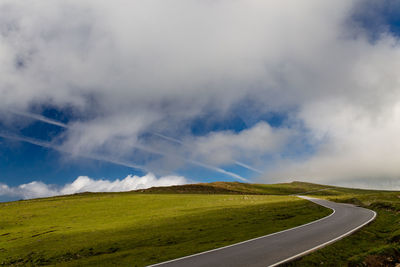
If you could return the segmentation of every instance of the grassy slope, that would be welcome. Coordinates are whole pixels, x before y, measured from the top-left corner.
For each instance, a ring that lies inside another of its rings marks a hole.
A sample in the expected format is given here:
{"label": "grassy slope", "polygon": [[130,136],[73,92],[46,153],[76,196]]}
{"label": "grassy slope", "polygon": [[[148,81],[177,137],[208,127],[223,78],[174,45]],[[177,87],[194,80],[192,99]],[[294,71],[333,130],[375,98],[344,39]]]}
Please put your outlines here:
{"label": "grassy slope", "polygon": [[308,195],[364,206],[379,212],[376,220],[356,233],[340,241],[289,264],[289,266],[395,266],[400,260],[400,192],[386,192],[370,190],[361,190],[294,182],[290,183],[271,185],[232,183],[214,183],[162,188],[154,188],[137,192],[110,194],[83,194],[63,197],[6,203],[0,203],[0,264],[55,264],[59,266],[102,265],[141,266],[233,243],[290,227],[324,216],[330,212],[308,202],[284,195],[309,192]]}
{"label": "grassy slope", "polygon": [[378,215],[375,221],[348,237],[291,263],[285,265],[290,266],[318,266],[322,265],[329,266],[399,266],[400,262],[400,192],[396,191],[383,191],[354,189],[320,185],[298,182],[293,183],[270,185],[254,185],[235,183],[214,183],[215,186],[234,191],[243,192],[267,194],[290,194],[308,192],[307,195],[328,199],[333,201],[349,203],[365,207],[376,211]]}
{"label": "grassy slope", "polygon": [[178,191],[167,188],[157,189],[159,194],[133,192],[129,193],[87,194],[5,203],[0,203],[0,265],[37,265],[48,264],[60,266],[80,266],[85,265],[102,266],[142,266],[226,245],[292,227],[328,215],[330,211],[314,204],[291,196],[253,195],[257,193],[287,194],[320,186],[287,184],[281,186],[247,185],[236,183],[216,183],[202,192],[225,193],[223,194],[170,194]]}
{"label": "grassy slope", "polygon": [[332,187],[328,186],[302,182],[298,182],[275,184],[251,184],[235,182],[215,182],[212,183],[188,185],[164,187],[155,187],[143,190],[139,190],[136,192],[147,193],[185,193],[222,194],[220,193],[229,194],[255,194],[278,195],[285,195],[296,194],[324,189]]}
{"label": "grassy slope", "polygon": [[331,266],[400,266],[400,191],[388,191],[366,190],[337,187],[298,182],[292,182],[294,183],[270,185],[255,185],[227,183],[221,186],[231,188],[256,187],[256,193],[262,193],[289,194],[305,192],[309,192],[307,195],[323,198],[338,202],[350,203],[374,210],[376,211],[378,215],[375,221],[354,234],[334,244],[313,253],[287,265],[290,266],[318,266],[322,265]]}

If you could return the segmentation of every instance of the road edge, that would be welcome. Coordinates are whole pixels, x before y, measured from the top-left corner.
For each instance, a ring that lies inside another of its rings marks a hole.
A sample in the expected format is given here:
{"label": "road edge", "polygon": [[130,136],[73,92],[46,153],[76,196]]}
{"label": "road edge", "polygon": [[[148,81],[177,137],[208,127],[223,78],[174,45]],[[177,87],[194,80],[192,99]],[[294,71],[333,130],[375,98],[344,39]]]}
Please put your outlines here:
{"label": "road edge", "polygon": [[346,237],[350,235],[365,226],[372,222],[376,218],[377,214],[375,211],[367,209],[368,210],[372,212],[373,212],[373,217],[366,222],[351,230],[342,235],[324,243],[314,247],[310,249],[298,254],[291,257],[278,262],[268,266],[273,267],[278,266],[282,264],[287,263],[301,257],[311,253],[317,250],[329,245]]}

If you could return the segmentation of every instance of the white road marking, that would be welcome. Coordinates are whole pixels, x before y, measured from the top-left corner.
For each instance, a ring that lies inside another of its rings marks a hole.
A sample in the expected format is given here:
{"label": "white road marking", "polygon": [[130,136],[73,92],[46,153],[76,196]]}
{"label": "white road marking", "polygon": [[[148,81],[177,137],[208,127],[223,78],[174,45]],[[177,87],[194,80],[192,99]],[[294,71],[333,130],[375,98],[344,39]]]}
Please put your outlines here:
{"label": "white road marking", "polygon": [[313,224],[326,219],[334,215],[336,211],[335,210],[335,209],[324,206],[325,207],[331,209],[333,212],[329,215],[314,221],[298,226],[288,229],[273,233],[259,237],[247,240],[241,242],[210,250],[190,255],[171,260],[151,265],[147,266],[149,267],[158,266],[164,264],[169,263],[188,258],[200,255],[205,254],[216,251],[235,246],[239,245],[253,241],[267,237],[279,234],[285,232],[300,228]]}
{"label": "white road marking", "polygon": [[[322,206],[323,206],[332,210],[333,212],[329,215],[320,219],[298,226],[292,228],[277,232],[244,241],[230,245],[210,250],[190,255],[175,259],[155,264],[147,266],[152,267],[161,265],[181,260],[201,255],[228,248],[250,242],[260,239],[275,235],[300,228],[319,222],[328,218],[334,215],[336,211],[335,209],[324,205],[320,203],[315,203]],[[329,241],[323,243],[310,249],[280,261],[269,266],[271,267],[279,265],[290,261],[305,255],[330,244],[347,236],[361,228],[366,225],[372,221],[376,218],[376,212],[372,210],[373,216],[371,219],[355,228]],[[315,198],[304,196],[300,196],[296,196],[310,201],[319,198]]]}
{"label": "white road marking", "polygon": [[283,260],[274,264],[270,265],[270,267],[277,266],[281,264],[285,263],[300,257],[312,252],[318,249],[328,245],[345,237],[356,231],[366,225],[372,221],[376,218],[376,212],[372,210],[373,214],[374,214],[372,218],[363,224],[351,230],[344,234],[329,241],[314,247],[310,249],[298,254]]}

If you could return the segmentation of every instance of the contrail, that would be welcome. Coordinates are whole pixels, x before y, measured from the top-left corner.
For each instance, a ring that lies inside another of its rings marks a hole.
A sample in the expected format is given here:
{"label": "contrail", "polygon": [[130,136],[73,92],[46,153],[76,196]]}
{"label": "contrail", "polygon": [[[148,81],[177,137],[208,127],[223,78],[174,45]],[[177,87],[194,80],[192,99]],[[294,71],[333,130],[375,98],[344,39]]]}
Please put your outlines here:
{"label": "contrail", "polygon": [[246,164],[242,162],[236,161],[235,160],[235,164],[239,165],[240,166],[248,169],[258,173],[262,174],[264,173],[260,170]]}
{"label": "contrail", "polygon": [[201,162],[195,160],[187,159],[183,157],[175,155],[173,155],[160,151],[156,150],[140,145],[133,145],[133,147],[134,147],[141,150],[146,151],[153,154],[156,154],[167,157],[171,157],[171,156],[181,160],[185,161],[194,165],[200,166],[204,168],[208,169],[227,175],[245,182],[250,182],[249,180],[237,174],[228,171],[218,167]]}
{"label": "contrail", "polygon": [[[27,137],[20,136],[8,133],[2,132],[0,130],[0,137],[28,143],[47,148],[55,150],[61,152],[70,154],[74,154],[69,151],[60,147],[49,142],[42,141]],[[77,154],[77,156],[84,158],[90,159],[107,162],[126,167],[128,167],[140,170],[147,172],[152,172],[143,166],[133,164],[129,162],[118,160],[113,159],[102,156],[91,154],[85,154],[79,153],[81,154]]]}
{"label": "contrail", "polygon": [[175,143],[185,146],[183,142],[178,139],[167,136],[156,132],[152,132],[150,133],[161,138],[172,142]]}
{"label": "contrail", "polygon": [[[140,145],[134,145],[135,148],[151,153],[169,157],[173,156],[186,162],[212,170],[232,177],[246,182],[251,182],[243,177],[237,174],[228,171],[221,168],[217,167],[197,161],[193,160],[189,160],[185,158],[169,154],[159,151]],[[46,123],[58,126],[64,128],[69,129],[70,127],[66,124],[46,117],[41,115],[28,113],[19,111],[9,111],[15,114],[38,120]],[[135,165],[129,166],[127,162],[112,162],[112,160],[107,158],[104,161],[143,170],[144,167]],[[184,144],[180,140],[157,133],[151,133],[153,134],[170,141],[178,143],[182,145]],[[20,140],[34,144],[40,145],[41,141],[31,139],[27,138],[26,140]],[[86,153],[83,157],[101,160],[100,156],[94,155],[87,155]],[[61,151],[59,147],[57,149],[53,147],[48,147]],[[17,137],[13,139],[19,140],[17,139],[26,137]],[[63,152],[70,153],[72,152],[64,151]],[[44,145],[45,148],[49,146]]]}
{"label": "contrail", "polygon": [[196,161],[190,160],[186,160],[189,162],[195,165],[196,165],[213,170],[217,172],[225,174],[243,181],[246,182],[250,182],[249,180],[241,176],[231,172],[224,170],[224,169],[213,166]]}
{"label": "contrail", "polygon": [[[155,132],[151,132],[151,134],[152,134],[166,140],[183,146],[186,147],[186,146],[181,140],[171,137]],[[251,166],[249,166],[249,165],[239,161],[238,161],[233,162],[237,165],[245,168],[258,173],[263,174],[263,172],[262,171]]]}
{"label": "contrail", "polygon": [[29,113],[25,112],[17,111],[10,110],[9,112],[10,112],[17,115],[26,117],[30,118],[47,123],[53,125],[58,126],[64,128],[69,128],[68,125],[63,123],[46,117],[41,115]]}

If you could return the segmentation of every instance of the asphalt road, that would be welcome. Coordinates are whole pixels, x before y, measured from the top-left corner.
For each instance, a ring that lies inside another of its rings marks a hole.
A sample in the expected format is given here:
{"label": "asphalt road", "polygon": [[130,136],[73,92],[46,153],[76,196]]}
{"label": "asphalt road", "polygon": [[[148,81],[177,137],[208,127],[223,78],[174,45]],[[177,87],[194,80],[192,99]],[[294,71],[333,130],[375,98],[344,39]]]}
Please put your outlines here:
{"label": "asphalt road", "polygon": [[303,197],[317,204],[324,206],[333,210],[333,214],[310,223],[286,230],[221,248],[153,265],[151,266],[174,267],[201,267],[219,266],[234,267],[236,266],[257,267],[275,266],[289,261],[313,251],[336,241],[348,235],[372,221],[377,214],[373,211],[348,204],[342,204],[313,198]]}

